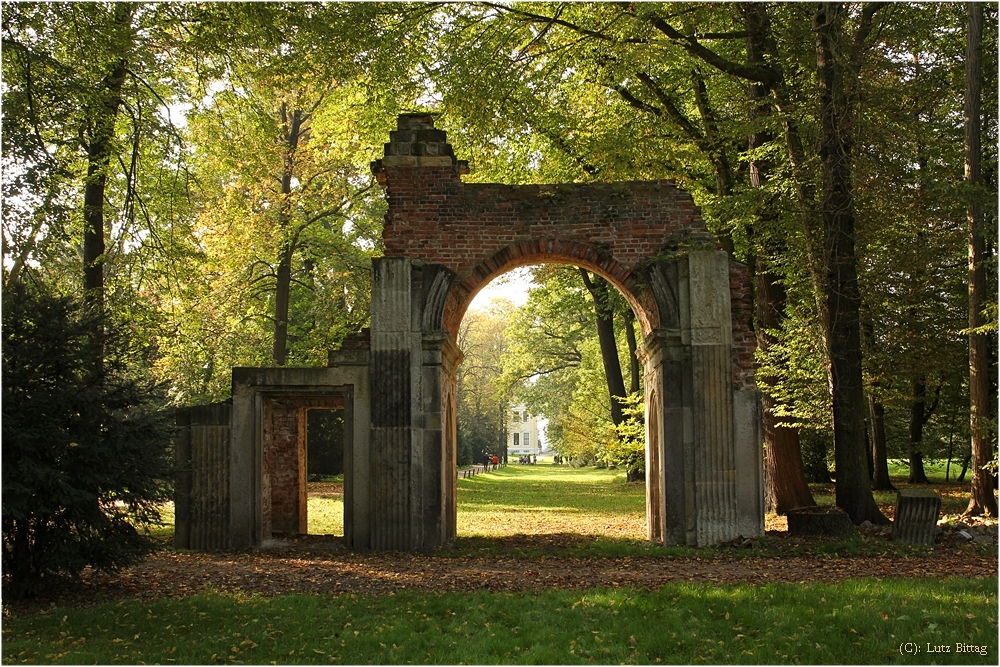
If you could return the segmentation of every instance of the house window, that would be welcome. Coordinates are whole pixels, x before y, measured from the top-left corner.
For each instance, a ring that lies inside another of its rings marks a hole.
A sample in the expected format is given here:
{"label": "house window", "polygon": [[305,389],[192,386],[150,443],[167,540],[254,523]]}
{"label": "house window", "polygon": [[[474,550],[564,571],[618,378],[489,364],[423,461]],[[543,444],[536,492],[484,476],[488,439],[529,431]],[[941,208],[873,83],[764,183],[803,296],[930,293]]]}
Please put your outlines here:
{"label": "house window", "polygon": [[520,421],[520,412],[516,411],[512,413],[512,422],[516,422],[515,423]]}
{"label": "house window", "polygon": [[527,411],[526,410],[523,414],[523,422],[527,423],[529,420],[529,415]]}
{"label": "house window", "polygon": [[513,437],[513,447],[518,447],[519,445],[519,434],[514,432]]}
{"label": "house window", "polygon": [[528,433],[527,431],[523,433],[523,445],[527,447],[528,446],[530,446],[530,438],[529,431]]}

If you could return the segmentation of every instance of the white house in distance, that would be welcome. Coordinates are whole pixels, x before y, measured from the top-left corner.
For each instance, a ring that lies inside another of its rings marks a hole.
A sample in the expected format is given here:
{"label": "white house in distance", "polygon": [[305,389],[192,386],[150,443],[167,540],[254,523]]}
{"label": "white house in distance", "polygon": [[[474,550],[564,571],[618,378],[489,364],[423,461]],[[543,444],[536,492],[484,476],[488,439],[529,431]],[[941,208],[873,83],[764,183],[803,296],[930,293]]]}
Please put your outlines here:
{"label": "white house in distance", "polygon": [[542,452],[542,445],[539,435],[539,429],[538,418],[534,415],[529,414],[524,404],[512,405],[508,412],[508,439],[507,444],[508,456],[537,455]]}

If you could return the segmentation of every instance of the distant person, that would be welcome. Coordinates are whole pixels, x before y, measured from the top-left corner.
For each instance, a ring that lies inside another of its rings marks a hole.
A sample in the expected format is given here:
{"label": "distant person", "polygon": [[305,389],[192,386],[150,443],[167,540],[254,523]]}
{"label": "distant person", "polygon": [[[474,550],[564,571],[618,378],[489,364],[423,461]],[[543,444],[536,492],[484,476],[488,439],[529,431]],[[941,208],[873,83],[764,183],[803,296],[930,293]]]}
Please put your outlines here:
{"label": "distant person", "polygon": [[483,459],[482,461],[484,468],[489,465],[490,461],[490,458],[487,452],[483,454]]}
{"label": "distant person", "polygon": [[493,465],[497,465],[499,463],[499,459],[497,455],[493,455],[492,460]]}

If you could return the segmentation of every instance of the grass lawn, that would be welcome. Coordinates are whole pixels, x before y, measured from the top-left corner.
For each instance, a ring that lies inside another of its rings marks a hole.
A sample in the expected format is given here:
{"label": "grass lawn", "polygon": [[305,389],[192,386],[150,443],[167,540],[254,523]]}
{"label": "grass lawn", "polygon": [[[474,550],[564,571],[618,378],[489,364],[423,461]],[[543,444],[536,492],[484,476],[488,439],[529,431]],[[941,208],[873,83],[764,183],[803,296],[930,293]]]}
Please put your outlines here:
{"label": "grass lawn", "polygon": [[[87,606],[52,606],[39,613],[3,609],[2,660],[6,664],[300,664],[591,664],[798,664],[997,664],[997,579],[948,576],[901,579],[850,579],[833,583],[714,583],[704,576],[687,583],[671,582],[653,590],[625,582],[620,587],[495,593],[476,591],[430,593],[400,590],[385,594],[278,595],[234,594],[203,587],[193,596],[148,600],[130,599]],[[850,554],[892,559],[908,575],[907,555],[926,557],[945,547],[909,547],[888,542],[884,536],[796,543],[772,533],[751,549],[661,547],[645,542],[645,497],[643,484],[627,484],[621,472],[540,464],[509,467],[458,481],[458,538],[454,546],[429,558],[519,558],[646,558],[669,569],[675,556],[701,560],[795,556],[832,559],[830,567],[851,570]],[[310,488],[309,532],[342,535],[342,499],[337,483],[325,482]],[[994,545],[963,544],[961,554],[995,554]],[[832,502],[832,489],[813,487],[818,502]],[[878,500],[888,511],[896,495],[886,494]],[[949,487],[957,504],[964,487]],[[173,526],[167,525],[157,535],[168,540]],[[935,647],[948,647],[950,651],[928,652]]]}
{"label": "grass lawn", "polygon": [[[334,664],[657,664],[997,664],[997,581],[953,579],[878,581],[862,579],[833,584],[785,584],[751,585],[671,584],[656,590],[610,589],[511,594],[469,593],[418,594],[407,592],[381,597],[296,595],[271,598],[200,594],[183,600],[129,601],[83,609],[52,609],[39,615],[7,618],[3,625],[3,663],[100,664]],[[948,646],[950,653],[927,653],[929,647]],[[957,644],[976,646],[977,652],[958,652]]]}
{"label": "grass lawn", "polygon": [[[458,534],[461,542],[514,534],[573,534],[600,537],[609,542],[645,542],[645,492],[643,484],[625,484],[622,472],[591,468],[573,469],[569,467],[539,464],[534,466],[511,465],[496,471],[458,480]],[[307,511],[309,534],[343,535],[343,491],[324,483],[311,483]]]}
{"label": "grass lawn", "polygon": [[[945,483],[947,478],[948,482],[957,483],[957,479],[961,472],[962,464],[961,460],[952,459],[950,469],[946,459],[924,459],[924,472],[932,483]],[[888,466],[890,477],[894,479],[899,478],[906,479],[909,475],[909,462],[905,459],[888,459]],[[971,483],[971,470],[966,475],[963,485]]]}
{"label": "grass lawn", "polygon": [[458,480],[458,536],[463,537],[486,537],[513,534],[572,533],[645,540],[645,484],[624,482],[624,473],[619,471],[538,464],[534,465],[510,465],[497,471]]}

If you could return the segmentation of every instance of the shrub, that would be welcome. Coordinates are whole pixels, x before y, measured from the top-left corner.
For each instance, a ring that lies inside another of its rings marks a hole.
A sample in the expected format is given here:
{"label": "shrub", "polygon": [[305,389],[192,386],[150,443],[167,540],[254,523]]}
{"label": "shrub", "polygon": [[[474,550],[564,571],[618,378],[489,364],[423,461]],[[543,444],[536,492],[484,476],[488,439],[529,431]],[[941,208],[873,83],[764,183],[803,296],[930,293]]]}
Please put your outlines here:
{"label": "shrub", "polygon": [[40,286],[17,284],[3,290],[2,407],[2,561],[5,592],[17,597],[32,596],[43,578],[56,573],[78,574],[86,565],[109,572],[136,562],[154,546],[143,529],[159,522],[158,503],[168,497],[169,433],[163,409],[157,409],[157,394],[150,383],[127,375],[124,362],[125,340],[113,332],[106,333],[105,360],[99,372],[93,371],[93,332],[102,330],[77,299],[59,296]]}

